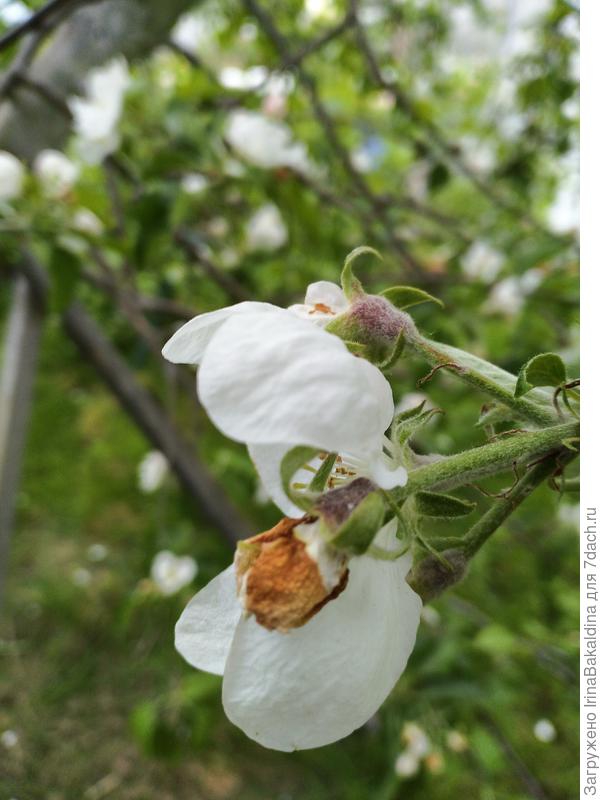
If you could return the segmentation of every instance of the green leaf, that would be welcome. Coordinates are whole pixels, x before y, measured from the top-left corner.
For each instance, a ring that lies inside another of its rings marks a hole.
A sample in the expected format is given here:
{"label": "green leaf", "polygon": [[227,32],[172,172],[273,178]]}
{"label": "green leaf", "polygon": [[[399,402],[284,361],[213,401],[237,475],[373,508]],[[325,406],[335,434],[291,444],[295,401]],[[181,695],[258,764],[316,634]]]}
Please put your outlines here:
{"label": "green leaf", "polygon": [[480,428],[514,420],[515,416],[514,411],[507,406],[500,404],[493,404],[493,405],[482,410],[479,418],[475,426]]}
{"label": "green leaf", "polygon": [[434,415],[444,413],[441,409],[435,408],[422,411],[425,401],[422,402],[417,408],[396,416],[392,425],[392,440],[401,445],[406,443],[416,432],[420,428],[426,424]]}
{"label": "green leaf", "polygon": [[561,357],[553,353],[544,353],[535,356],[524,365],[519,372],[515,389],[515,397],[519,397],[525,394],[535,387],[550,386],[560,386],[566,382],[566,367]]}
{"label": "green leaf", "polygon": [[291,485],[294,477],[300,469],[314,458],[321,451],[317,448],[302,446],[297,446],[286,453],[281,462],[280,467],[280,474],[284,490],[289,499],[296,505],[305,510],[309,510],[312,506],[313,502],[317,495],[312,493],[295,490]]}
{"label": "green leaf", "polygon": [[453,518],[466,516],[472,512],[476,507],[475,503],[457,498],[451,495],[424,491],[415,493],[415,506],[418,513],[425,516],[440,518]]}
{"label": "green leaf", "polygon": [[332,541],[336,548],[358,555],[365,553],[368,549],[382,525],[386,507],[385,501],[379,492],[371,492],[362,500],[349,517],[338,529]]}
{"label": "green leaf", "polygon": [[395,306],[400,309],[405,309],[418,304],[426,302],[433,302],[443,307],[444,303],[439,299],[420,289],[414,287],[404,286],[397,286],[383,290],[380,294],[388,300]]}
{"label": "green leaf", "polygon": [[362,255],[369,254],[373,255],[382,260],[381,254],[373,248],[368,246],[359,246],[351,251],[346,257],[343,267],[340,280],[342,288],[347,298],[351,299],[359,295],[365,294],[361,283],[355,276],[352,267],[353,262]]}

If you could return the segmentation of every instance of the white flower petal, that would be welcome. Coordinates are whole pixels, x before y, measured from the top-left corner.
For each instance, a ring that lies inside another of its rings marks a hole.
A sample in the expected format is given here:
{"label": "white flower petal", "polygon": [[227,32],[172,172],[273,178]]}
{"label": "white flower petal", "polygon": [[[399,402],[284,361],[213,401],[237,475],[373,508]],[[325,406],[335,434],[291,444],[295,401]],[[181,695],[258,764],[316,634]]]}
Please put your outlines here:
{"label": "white flower petal", "polygon": [[329,281],[319,281],[310,284],[307,288],[305,299],[305,304],[308,305],[322,304],[326,305],[334,311],[338,313],[348,308],[349,303],[341,287],[334,283]]}
{"label": "white flower petal", "polygon": [[323,746],[346,736],[366,722],[384,701],[402,673],[414,645],[422,602],[404,580],[411,563],[408,556],[393,562],[382,562],[363,555],[351,561],[348,587],[337,599],[330,602],[304,626],[284,634],[265,630],[252,618],[242,620],[237,628],[226,665],[223,689],[223,702],[227,716],[251,738],[268,747],[285,751]]}
{"label": "white flower petal", "polygon": [[388,490],[400,486],[406,485],[408,478],[408,474],[405,468],[401,466],[397,467],[388,467],[382,457],[369,465],[369,470],[370,476],[375,483],[384,490]]}
{"label": "white flower petal", "polygon": [[[289,444],[248,444],[248,450],[251,458],[260,477],[265,490],[271,499],[286,516],[293,517],[302,517],[305,513],[290,500],[284,490],[281,479],[280,468],[281,461],[287,452],[291,449]],[[313,474],[303,470],[299,475],[298,480],[302,480],[303,476],[309,482]]]}
{"label": "white flower petal", "polygon": [[162,351],[163,356],[168,360],[174,363],[180,363],[199,364],[208,343],[219,327],[233,315],[264,311],[280,310],[271,304],[253,301],[246,301],[234,305],[196,316],[181,327],[165,344]]}
{"label": "white flower petal", "polygon": [[247,443],[305,445],[336,451],[373,455],[381,449],[381,438],[393,416],[392,392],[381,372],[368,362],[351,355],[340,339],[284,311],[270,314],[251,314],[232,317],[218,330],[207,349],[198,374],[199,396],[213,422],[230,438]]}
{"label": "white flower petal", "polygon": [[194,596],[183,612],[175,627],[175,645],[180,654],[194,667],[212,673],[222,675],[236,628],[242,612],[237,596],[234,568],[233,564],[211,580],[200,592]]}

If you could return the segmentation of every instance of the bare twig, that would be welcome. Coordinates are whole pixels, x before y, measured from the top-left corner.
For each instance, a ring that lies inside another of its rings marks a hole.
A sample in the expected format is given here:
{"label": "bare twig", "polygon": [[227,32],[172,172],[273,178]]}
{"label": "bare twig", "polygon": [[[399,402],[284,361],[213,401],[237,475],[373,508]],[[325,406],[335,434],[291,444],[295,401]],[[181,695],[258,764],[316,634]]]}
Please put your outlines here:
{"label": "bare twig", "polygon": [[191,260],[198,264],[209,278],[222,288],[229,298],[237,302],[244,301],[250,299],[250,294],[237,280],[227,273],[223,271],[205,254],[198,247],[189,233],[182,229],[175,231],[174,238],[175,242],[181,247]]}
{"label": "bare twig", "polygon": [[[7,31],[4,35],[0,37],[0,52],[31,31],[44,31],[45,35],[56,24],[57,19],[51,19],[55,15],[59,16],[62,20],[62,14],[58,13],[65,11],[70,5],[74,9],[76,5],[81,5],[83,0],[49,0],[49,2],[33,13],[23,22]],[[91,0],[85,0],[85,2],[91,2]]]}

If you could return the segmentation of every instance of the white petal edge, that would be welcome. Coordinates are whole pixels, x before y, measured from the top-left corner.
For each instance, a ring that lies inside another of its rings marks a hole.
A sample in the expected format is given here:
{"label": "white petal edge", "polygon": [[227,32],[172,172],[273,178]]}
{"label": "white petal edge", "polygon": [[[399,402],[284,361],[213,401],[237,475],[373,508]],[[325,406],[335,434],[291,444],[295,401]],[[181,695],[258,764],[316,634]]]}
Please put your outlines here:
{"label": "white petal edge", "polygon": [[[377,561],[365,555],[351,560],[348,586],[337,599],[329,603],[303,627],[284,634],[268,631],[251,618],[242,620],[237,628],[226,665],[223,687],[223,703],[227,717],[250,737],[266,747],[286,751],[323,746],[345,737],[361,726],[374,714],[393,688],[403,671],[414,646],[422,604],[421,600],[404,580],[411,563],[410,555],[393,562]],[[388,533],[378,537],[378,544],[389,545],[395,538]]]}
{"label": "white petal edge", "polygon": [[279,311],[280,309],[272,304],[252,301],[245,301],[240,303],[196,316],[183,325],[165,344],[162,351],[163,357],[174,363],[199,364],[210,340],[223,323],[234,315],[261,312]]}
{"label": "white petal edge", "polygon": [[270,314],[258,313],[232,317],[223,324],[210,342],[198,372],[198,390],[200,398],[214,424],[228,437],[245,443],[305,445],[318,447],[328,451],[359,453],[370,457],[380,452],[382,436],[393,416],[393,400],[390,386],[380,371],[368,362],[351,355],[340,339],[285,311]]}
{"label": "white petal edge", "polygon": [[[286,516],[292,517],[302,517],[305,512],[293,503],[285,493],[281,479],[281,473],[280,469],[281,461],[287,452],[291,449],[289,444],[248,444],[248,451],[267,493],[271,499]],[[305,478],[310,481],[312,474],[304,470],[299,475],[298,480]]]}
{"label": "white petal edge", "polygon": [[311,306],[319,303],[328,306],[333,312],[340,313],[349,307],[349,302],[340,286],[330,281],[318,281],[308,285],[305,297],[305,304]]}
{"label": "white petal edge", "polygon": [[218,575],[193,597],[184,610],[175,627],[175,647],[188,663],[200,670],[220,675],[224,673],[227,658],[242,611],[237,597],[234,567],[232,564]]}

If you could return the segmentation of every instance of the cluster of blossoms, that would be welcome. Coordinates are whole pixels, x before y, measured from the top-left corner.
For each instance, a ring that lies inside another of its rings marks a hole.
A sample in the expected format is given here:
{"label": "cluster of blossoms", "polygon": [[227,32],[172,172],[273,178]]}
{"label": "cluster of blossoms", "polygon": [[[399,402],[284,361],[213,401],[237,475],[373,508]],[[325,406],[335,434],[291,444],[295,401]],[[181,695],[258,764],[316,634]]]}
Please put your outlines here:
{"label": "cluster of blossoms", "polygon": [[413,559],[398,546],[396,517],[388,511],[383,495],[408,481],[402,450],[386,435],[395,414],[391,388],[380,368],[413,322],[384,297],[365,295],[355,278],[341,287],[322,281],[309,286],[304,303],[284,309],[262,302],[245,302],[193,318],[166,343],[162,354],[172,362],[197,365],[198,397],[212,421],[227,436],[246,445],[268,494],[286,516],[271,530],[239,543],[233,563],[190,600],[175,629],[176,648],[196,668],[223,675],[223,704],[229,719],[262,745],[285,751],[322,746],[346,736],[369,720],[388,695],[402,673],[415,642],[423,602],[405,580]]}

